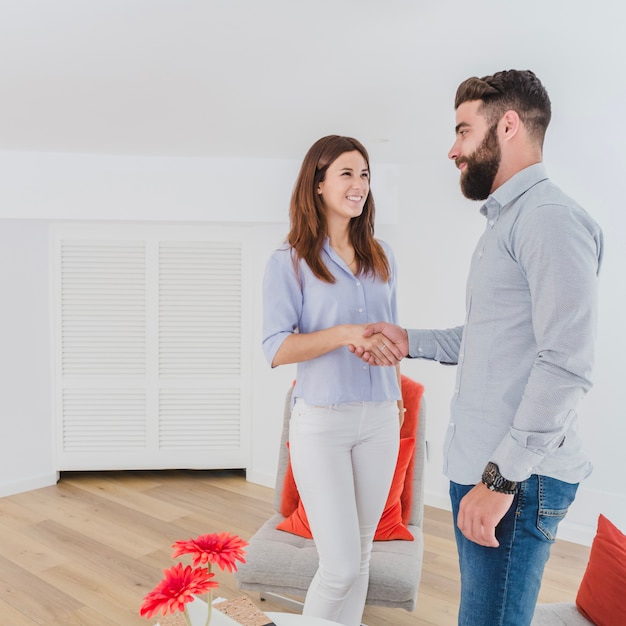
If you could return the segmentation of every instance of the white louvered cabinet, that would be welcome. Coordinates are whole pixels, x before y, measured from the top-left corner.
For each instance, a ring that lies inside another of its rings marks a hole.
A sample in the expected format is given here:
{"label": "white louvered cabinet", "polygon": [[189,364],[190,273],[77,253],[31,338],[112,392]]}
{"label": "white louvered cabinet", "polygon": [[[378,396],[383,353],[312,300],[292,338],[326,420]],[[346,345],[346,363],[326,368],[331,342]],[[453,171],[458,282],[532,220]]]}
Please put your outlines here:
{"label": "white louvered cabinet", "polygon": [[251,328],[246,270],[247,230],[239,226],[182,226],[62,224],[53,227],[53,290],[55,430],[57,470],[201,468],[247,468],[249,444],[249,357]]}

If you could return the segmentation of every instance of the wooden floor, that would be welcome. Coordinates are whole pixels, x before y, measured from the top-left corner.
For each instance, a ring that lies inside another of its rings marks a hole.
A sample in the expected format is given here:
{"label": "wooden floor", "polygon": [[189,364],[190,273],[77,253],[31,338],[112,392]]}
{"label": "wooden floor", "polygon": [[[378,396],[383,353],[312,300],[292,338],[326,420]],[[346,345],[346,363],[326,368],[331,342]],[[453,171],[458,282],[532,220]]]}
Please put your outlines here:
{"label": "wooden floor", "polygon": [[[133,472],[68,473],[54,486],[0,499],[0,626],[145,626],[155,623],[139,617],[138,610],[144,596],[161,578],[162,570],[176,563],[171,557],[171,543],[206,533],[228,531],[248,539],[272,511],[272,490],[247,482],[240,471],[141,471]],[[447,511],[426,507],[424,565],[416,612],[368,606],[363,619],[368,626],[446,626],[455,624],[459,589],[458,570],[450,515]],[[540,601],[573,601],[587,562],[589,548],[557,541],[545,574]],[[230,598],[240,595],[232,574],[217,571],[218,594]],[[266,611],[284,609],[249,594]]]}

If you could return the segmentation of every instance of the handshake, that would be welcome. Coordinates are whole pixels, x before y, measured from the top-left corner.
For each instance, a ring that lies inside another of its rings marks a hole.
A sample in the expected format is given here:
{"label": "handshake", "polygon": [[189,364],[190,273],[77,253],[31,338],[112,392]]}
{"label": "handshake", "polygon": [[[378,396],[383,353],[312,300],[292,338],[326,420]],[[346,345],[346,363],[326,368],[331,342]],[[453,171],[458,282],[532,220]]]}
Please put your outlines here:
{"label": "handshake", "polygon": [[397,366],[402,359],[408,355],[409,348],[407,331],[403,328],[386,322],[377,322],[366,326],[362,336],[363,340],[359,345],[349,344],[349,350],[368,364],[382,366]]}

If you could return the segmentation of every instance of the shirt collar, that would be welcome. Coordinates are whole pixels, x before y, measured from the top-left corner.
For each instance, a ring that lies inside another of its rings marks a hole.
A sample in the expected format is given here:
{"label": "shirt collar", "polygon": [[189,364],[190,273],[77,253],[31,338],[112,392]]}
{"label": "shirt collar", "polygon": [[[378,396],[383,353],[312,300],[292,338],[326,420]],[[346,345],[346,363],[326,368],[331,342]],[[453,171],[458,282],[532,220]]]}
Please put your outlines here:
{"label": "shirt collar", "polygon": [[488,198],[484,205],[480,209],[481,214],[485,215],[490,219],[497,217],[500,213],[503,207],[511,203],[529,189],[538,183],[548,178],[546,169],[543,163],[539,162],[528,167],[520,171],[495,190]]}
{"label": "shirt collar", "polygon": [[346,267],[345,263],[341,258],[330,245],[330,240],[329,236],[326,236],[324,242],[324,243],[322,248],[334,263],[342,268]]}

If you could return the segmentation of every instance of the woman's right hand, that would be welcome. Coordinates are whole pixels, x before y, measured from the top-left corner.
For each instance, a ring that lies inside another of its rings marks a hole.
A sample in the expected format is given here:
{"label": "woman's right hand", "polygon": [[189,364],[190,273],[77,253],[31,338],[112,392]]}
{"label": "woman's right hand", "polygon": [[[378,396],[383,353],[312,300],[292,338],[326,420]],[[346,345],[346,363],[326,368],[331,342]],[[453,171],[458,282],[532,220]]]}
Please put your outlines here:
{"label": "woman's right hand", "polygon": [[350,351],[359,356],[367,354],[374,359],[376,365],[391,366],[396,366],[404,356],[399,348],[392,342],[381,332],[368,333],[365,337],[366,329],[371,328],[369,325],[356,325],[358,336],[352,339],[348,345]]}
{"label": "woman's right hand", "polygon": [[[371,365],[398,365],[403,358],[408,355],[408,335],[405,329],[396,325],[384,322],[365,325],[364,335],[359,344],[353,344],[349,346],[350,351],[363,360]],[[374,346],[372,350],[365,347],[365,344],[370,338],[374,338]]]}

